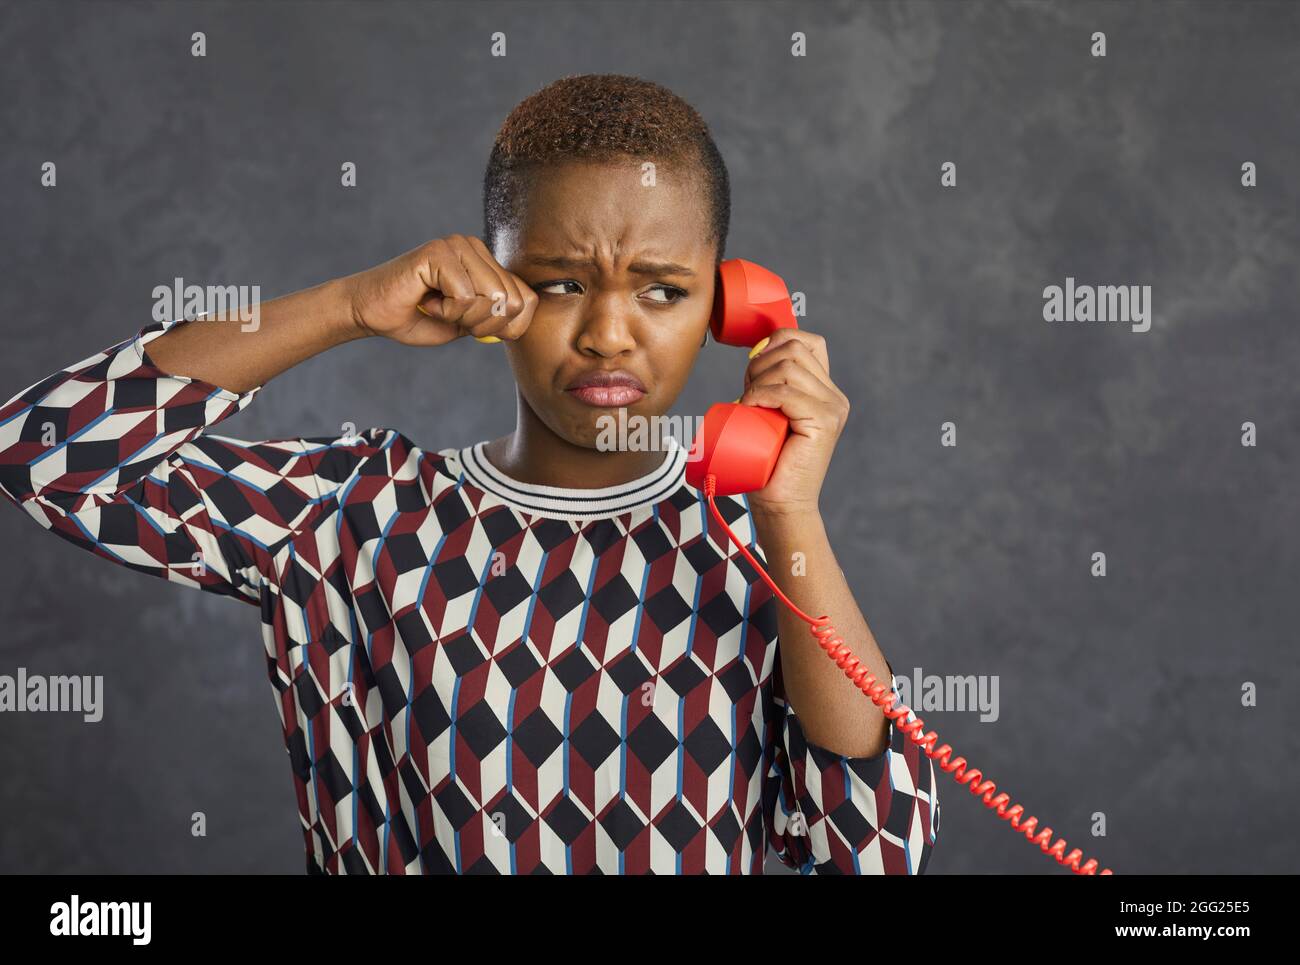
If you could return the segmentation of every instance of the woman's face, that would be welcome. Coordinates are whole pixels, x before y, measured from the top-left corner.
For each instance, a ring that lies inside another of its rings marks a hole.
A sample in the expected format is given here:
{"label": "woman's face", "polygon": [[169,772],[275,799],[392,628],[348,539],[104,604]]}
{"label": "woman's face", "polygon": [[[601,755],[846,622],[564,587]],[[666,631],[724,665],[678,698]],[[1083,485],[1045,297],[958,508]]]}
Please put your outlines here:
{"label": "woman's face", "polygon": [[[638,417],[665,415],[686,383],[708,324],[714,291],[716,250],[708,229],[708,206],[702,189],[671,170],[657,169],[652,187],[644,183],[640,161],[620,163],[570,162],[545,168],[533,181],[519,230],[497,235],[495,252],[498,262],[532,286],[540,297],[532,322],[522,338],[504,343],[520,393],[537,417],[554,433],[574,445],[596,448],[603,417],[616,419],[625,407],[629,434]],[[596,372],[625,374],[638,382],[644,394],[628,388],[573,390],[573,385]]]}

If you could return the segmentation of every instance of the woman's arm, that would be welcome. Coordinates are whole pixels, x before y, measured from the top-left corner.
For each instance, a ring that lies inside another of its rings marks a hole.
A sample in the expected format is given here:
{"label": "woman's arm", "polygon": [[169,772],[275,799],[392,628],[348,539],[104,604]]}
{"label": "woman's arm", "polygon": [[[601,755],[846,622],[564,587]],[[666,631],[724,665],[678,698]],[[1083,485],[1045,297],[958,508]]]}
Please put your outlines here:
{"label": "woman's arm", "polygon": [[[826,615],[854,655],[886,689],[891,685],[888,665],[854,599],[829,542],[819,507],[819,492],[850,409],[847,399],[830,378],[825,339],[816,334],[797,329],[780,329],[758,347],[746,371],[741,403],[779,408],[790,421],[791,430],[768,485],[748,497],[757,539],[774,566],[770,574],[785,595],[810,616]],[[861,692],[819,645],[806,623],[783,605],[778,607],[781,657],[788,697],[809,740],[837,753],[855,757],[874,757],[887,747],[888,721],[881,710]],[[800,576],[791,571],[795,553],[802,564]]]}
{"label": "woman's arm", "polygon": [[259,387],[296,364],[339,344],[377,334],[411,346],[438,346],[467,334],[516,340],[528,327],[539,296],[523,281],[498,264],[480,239],[458,235],[433,240],[368,271],[337,279],[260,304],[253,319],[245,320],[232,313],[202,318],[198,324],[180,326],[151,342],[149,352],[156,365],[170,374],[197,378],[237,393]]}
{"label": "woman's arm", "polygon": [[[773,568],[768,572],[786,595],[809,616],[827,615],[839,636],[887,691],[892,683],[888,664],[858,607],[832,549],[820,513],[768,516],[761,510],[753,510],[756,536]],[[837,754],[858,758],[876,757],[889,746],[889,720],[825,653],[811,633],[809,625],[778,601],[779,651],[788,700],[798,713],[806,739]],[[803,575],[791,575],[791,562],[799,552]]]}
{"label": "woman's arm", "polygon": [[[776,599],[779,661],[774,673],[772,734],[768,738],[772,761],[765,797],[771,846],[785,864],[804,873],[923,873],[937,838],[940,813],[933,763],[899,723],[891,722],[824,652],[804,621]],[[773,581],[796,606],[813,617],[826,615],[851,652],[897,700],[892,668],[873,638],[833,553],[818,505],[820,489],[849,410],[848,401],[831,380],[824,338],[808,332],[781,328],[756,355],[747,369],[742,403],[779,408],[790,420],[791,430],[769,484],[748,496],[754,538],[762,546]],[[803,563],[797,576],[790,565],[795,558]]]}
{"label": "woman's arm", "polygon": [[327,348],[374,333],[411,345],[438,345],[467,333],[516,339],[528,326],[537,294],[514,295],[521,282],[498,265],[477,240],[455,236],[427,244],[376,268],[264,303],[248,331],[242,319],[166,320],[146,326],[133,336],[44,378],[0,406],[0,493],[48,530],[97,555],[135,570],[256,604],[276,551],[312,520],[312,516],[380,439],[290,438],[250,442],[206,434],[206,430],[244,408],[274,375]]}
{"label": "woman's arm", "polygon": [[133,570],[256,604],[274,549],[300,525],[319,493],[315,467],[321,458],[302,440],[243,441],[205,435],[205,431],[248,405],[259,389],[235,392],[194,377],[171,375],[154,365],[148,347],[169,333],[204,323],[171,320],[147,325],[135,335],[47,377],[0,406],[0,492],[44,528],[83,549]]}
{"label": "woman's arm", "polygon": [[169,374],[198,379],[239,394],[260,387],[277,375],[326,350],[366,335],[353,321],[348,280],[336,279],[253,306],[255,325],[228,313],[224,316],[206,316],[187,324],[176,326],[149,343],[148,353],[158,367]]}

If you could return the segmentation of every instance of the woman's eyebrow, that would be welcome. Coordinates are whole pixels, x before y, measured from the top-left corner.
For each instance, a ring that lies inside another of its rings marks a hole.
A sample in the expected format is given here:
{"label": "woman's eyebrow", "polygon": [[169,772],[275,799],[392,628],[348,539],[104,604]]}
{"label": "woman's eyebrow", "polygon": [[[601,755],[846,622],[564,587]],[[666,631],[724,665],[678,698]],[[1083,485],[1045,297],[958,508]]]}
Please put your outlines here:
{"label": "woman's eyebrow", "polygon": [[[629,264],[628,269],[632,273],[646,275],[660,275],[669,274],[693,277],[696,273],[691,269],[678,263],[651,261],[642,259]],[[565,269],[588,268],[595,267],[592,260],[565,256],[530,255],[525,258],[526,263],[532,265]]]}

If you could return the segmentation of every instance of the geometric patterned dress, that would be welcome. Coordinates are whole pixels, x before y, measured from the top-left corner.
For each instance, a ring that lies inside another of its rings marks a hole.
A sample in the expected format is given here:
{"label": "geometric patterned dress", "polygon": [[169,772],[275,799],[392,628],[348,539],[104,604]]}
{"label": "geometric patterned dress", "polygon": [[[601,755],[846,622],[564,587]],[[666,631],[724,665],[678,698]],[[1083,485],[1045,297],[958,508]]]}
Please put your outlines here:
{"label": "geometric patterned dress", "polygon": [[[782,864],[806,874],[915,874],[924,872],[940,826],[934,765],[893,723],[887,749],[871,759],[841,756],[808,741],[784,695],[777,649],[777,599],[712,518],[703,494],[685,482],[686,450],[669,440],[662,466],[639,479],[600,489],[564,489],[514,481],[488,463],[480,443],[430,452],[395,429],[373,428],[354,436],[241,441],[208,431],[251,402],[262,386],[241,393],[159,370],[147,353],[148,342],[182,320],[150,323],[135,335],[36,383],[0,407],[0,491],[47,530],[118,565],[255,606],[297,798],[309,874],[760,874],[769,847]],[[765,563],[743,495],[714,500],[736,535]]]}

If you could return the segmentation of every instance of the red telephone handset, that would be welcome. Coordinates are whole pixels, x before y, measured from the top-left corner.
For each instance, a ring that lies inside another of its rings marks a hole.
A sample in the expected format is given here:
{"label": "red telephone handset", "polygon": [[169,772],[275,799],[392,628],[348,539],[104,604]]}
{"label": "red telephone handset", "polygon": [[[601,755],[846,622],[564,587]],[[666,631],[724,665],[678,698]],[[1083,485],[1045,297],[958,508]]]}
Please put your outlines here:
{"label": "red telephone handset", "polygon": [[[789,432],[788,419],[777,409],[718,402],[708,409],[688,461],[686,475],[689,484],[703,491],[707,475],[714,475],[716,495],[731,495],[750,492],[766,487]],[[778,275],[754,263],[737,258],[720,263],[709,327],[717,343],[750,348],[780,328],[798,328],[787,287]]]}
{"label": "red telephone handset", "polygon": [[[1036,833],[1038,821],[1033,815],[1022,820],[1023,806],[1011,805],[1007,793],[996,794],[996,785],[960,757],[952,759],[953,750],[947,743],[936,749],[937,735],[933,730],[920,737],[923,719],[905,720],[914,711],[899,702],[889,687],[882,686],[838,636],[825,615],[814,619],[796,606],[781,590],[733,532],[715,505],[715,496],[749,493],[767,486],[790,430],[788,420],[779,409],[720,402],[711,406],[692,445],[686,471],[687,483],[705,493],[713,518],[781,601],[809,625],[820,646],[867,697],[939,766],[967,788],[1042,851],[1079,874],[1113,874],[1108,868],[1098,872],[1095,858],[1079,864],[1083,854],[1077,847],[1066,857],[1064,838],[1053,844],[1050,826]],[[709,327],[717,341],[723,344],[751,347],[780,328],[798,328],[787,288],[780,276],[752,262],[734,258],[720,263]]]}

